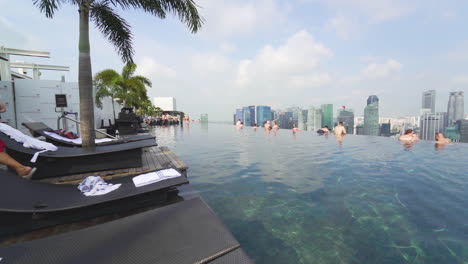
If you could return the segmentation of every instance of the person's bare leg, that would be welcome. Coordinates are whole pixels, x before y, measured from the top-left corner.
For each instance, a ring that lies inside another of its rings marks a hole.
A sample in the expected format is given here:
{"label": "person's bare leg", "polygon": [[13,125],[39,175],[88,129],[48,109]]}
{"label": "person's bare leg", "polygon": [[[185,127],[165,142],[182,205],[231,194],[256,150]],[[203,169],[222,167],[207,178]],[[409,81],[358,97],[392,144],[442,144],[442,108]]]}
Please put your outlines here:
{"label": "person's bare leg", "polygon": [[31,172],[32,168],[27,166],[23,166],[23,165],[19,163],[5,152],[0,152],[0,164],[3,164],[8,166],[14,168],[18,175],[21,176],[25,176],[29,174]]}

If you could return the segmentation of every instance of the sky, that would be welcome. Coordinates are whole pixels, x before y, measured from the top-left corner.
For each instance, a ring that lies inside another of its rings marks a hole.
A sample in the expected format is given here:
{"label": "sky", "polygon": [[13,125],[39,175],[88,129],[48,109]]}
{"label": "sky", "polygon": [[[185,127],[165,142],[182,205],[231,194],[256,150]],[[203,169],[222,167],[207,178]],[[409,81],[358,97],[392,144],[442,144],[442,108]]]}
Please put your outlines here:
{"label": "sky", "polygon": [[[134,60],[138,67],[137,73],[152,79],[153,87],[148,90],[150,96],[171,96],[176,98],[178,110],[188,113],[194,119],[207,112],[211,121],[231,121],[236,108],[249,105],[269,105],[276,109],[298,106],[304,108],[330,103],[337,109],[344,105],[362,116],[368,95],[377,95],[380,100],[380,115],[396,117],[418,115],[421,107],[421,93],[427,90],[436,90],[436,111],[446,111],[450,91],[463,91],[468,98],[468,2],[448,0],[288,0],[195,0],[205,21],[200,31],[194,35],[173,14],[162,20],[140,11],[117,11],[132,27],[135,53]],[[57,80],[64,74],[67,81],[76,82],[78,69],[78,13],[75,6],[63,5],[53,19],[46,18],[30,0],[0,0],[0,46],[49,51],[52,57],[48,59],[12,56],[11,60],[70,66],[70,72],[43,71],[41,78]],[[113,47],[93,26],[90,35],[93,73],[110,68],[120,71],[124,65]],[[468,111],[468,101],[465,105],[465,115]]]}

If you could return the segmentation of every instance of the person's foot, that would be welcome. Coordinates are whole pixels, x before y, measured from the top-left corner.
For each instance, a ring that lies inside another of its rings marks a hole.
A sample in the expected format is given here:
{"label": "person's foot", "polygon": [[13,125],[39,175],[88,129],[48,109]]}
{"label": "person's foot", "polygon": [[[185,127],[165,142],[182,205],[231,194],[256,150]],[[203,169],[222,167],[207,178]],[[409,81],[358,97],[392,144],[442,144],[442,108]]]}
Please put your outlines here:
{"label": "person's foot", "polygon": [[33,168],[26,166],[25,166],[18,168],[16,171],[18,175],[24,178],[30,179],[34,173],[36,169],[37,168]]}

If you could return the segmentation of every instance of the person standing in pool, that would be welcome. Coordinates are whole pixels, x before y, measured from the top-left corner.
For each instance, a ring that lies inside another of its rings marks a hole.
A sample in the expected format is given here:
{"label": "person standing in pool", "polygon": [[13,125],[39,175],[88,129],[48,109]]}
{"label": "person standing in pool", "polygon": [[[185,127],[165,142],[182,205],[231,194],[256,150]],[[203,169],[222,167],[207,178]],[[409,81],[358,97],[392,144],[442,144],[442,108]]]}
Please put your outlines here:
{"label": "person standing in pool", "polygon": [[417,135],[416,135],[412,129],[407,129],[404,134],[405,135],[400,136],[399,140],[401,141],[408,142],[414,142],[419,141],[419,139]]}
{"label": "person standing in pool", "polygon": [[451,139],[447,138],[444,137],[443,133],[438,132],[440,133],[435,133],[435,139],[437,144],[447,144],[451,142]]}
{"label": "person standing in pool", "polygon": [[297,124],[293,124],[292,132],[295,133],[301,130],[299,128],[298,129],[296,125]]}
{"label": "person standing in pool", "polygon": [[330,131],[328,126],[324,126],[324,127],[318,130],[317,133],[322,134],[329,134]]}
{"label": "person standing in pool", "polygon": [[273,124],[272,129],[277,130],[280,128],[278,124],[277,125],[277,121],[274,121]]}
{"label": "person standing in pool", "polygon": [[334,129],[334,134],[337,135],[346,135],[346,130],[344,126],[343,127],[343,122],[339,122],[337,126]]}

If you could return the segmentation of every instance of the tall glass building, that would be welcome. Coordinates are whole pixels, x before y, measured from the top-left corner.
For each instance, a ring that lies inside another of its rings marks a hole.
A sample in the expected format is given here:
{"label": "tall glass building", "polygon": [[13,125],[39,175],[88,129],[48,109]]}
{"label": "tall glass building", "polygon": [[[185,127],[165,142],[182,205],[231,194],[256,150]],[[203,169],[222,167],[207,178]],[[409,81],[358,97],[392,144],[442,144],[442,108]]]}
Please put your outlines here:
{"label": "tall glass building", "polygon": [[240,120],[242,122],[244,122],[243,111],[243,109],[236,109],[235,119],[235,123]]}
{"label": "tall glass building", "polygon": [[308,130],[307,122],[308,116],[308,110],[302,110],[299,112],[298,119],[298,123],[297,125],[299,129],[304,130]]}
{"label": "tall glass building", "polygon": [[435,101],[436,91],[434,90],[430,90],[422,93],[422,105],[421,107],[423,112],[428,112],[434,114],[435,114]]}
{"label": "tall glass building", "polygon": [[333,127],[333,104],[323,104],[321,105],[322,117],[322,123],[321,125],[322,127],[327,126],[332,129]]}
{"label": "tall glass building", "polygon": [[316,108],[311,106],[312,107],[309,107],[307,115],[307,129],[310,131],[314,131],[314,132],[322,128],[322,112],[320,108]]}
{"label": "tall glass building", "polygon": [[376,95],[372,95],[368,97],[367,101],[367,105],[364,110],[364,131],[363,131],[365,135],[379,136],[380,132],[379,121],[379,100],[377,96]]}
{"label": "tall glass building", "polygon": [[420,138],[426,140],[435,140],[435,133],[442,132],[440,133],[445,133],[447,115],[444,111],[440,113],[435,114],[425,113],[422,117],[421,115],[420,126]]}
{"label": "tall glass building", "polygon": [[340,109],[338,112],[337,122],[343,122],[343,126],[345,127],[347,135],[348,134],[354,134],[354,114],[353,110],[349,109]]}
{"label": "tall glass building", "polygon": [[257,125],[262,126],[264,125],[266,121],[271,120],[272,120],[272,116],[271,107],[269,106],[257,106],[256,109],[256,121]]}
{"label": "tall glass building", "polygon": [[244,125],[247,126],[253,126],[255,123],[255,106],[246,106],[248,107],[243,107],[243,113]]}
{"label": "tall glass building", "polygon": [[463,91],[460,91],[456,92],[450,92],[447,114],[448,114],[448,124],[449,126],[453,126],[457,120],[460,120],[464,118],[464,93]]}

